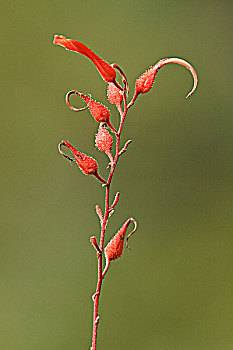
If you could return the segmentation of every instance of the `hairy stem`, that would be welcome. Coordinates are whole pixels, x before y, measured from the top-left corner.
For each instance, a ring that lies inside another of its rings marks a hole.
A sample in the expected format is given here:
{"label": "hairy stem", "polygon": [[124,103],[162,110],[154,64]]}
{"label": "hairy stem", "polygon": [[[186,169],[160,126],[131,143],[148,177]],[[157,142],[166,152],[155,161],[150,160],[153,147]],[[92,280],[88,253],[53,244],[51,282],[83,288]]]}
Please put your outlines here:
{"label": "hairy stem", "polygon": [[121,120],[118,131],[116,134],[116,149],[114,161],[112,162],[111,167],[108,179],[105,188],[105,208],[103,218],[101,225],[101,231],[100,242],[99,246],[101,253],[97,254],[98,260],[98,277],[96,289],[95,293],[93,296],[94,309],[93,314],[93,324],[92,341],[92,345],[91,350],[96,350],[97,340],[97,336],[99,320],[99,302],[103,278],[108,270],[109,264],[107,264],[104,270],[104,275],[103,272],[103,254],[105,233],[108,220],[109,216],[109,211],[110,189],[111,183],[115,170],[119,158],[120,148],[120,138],[124,121],[127,113],[126,95],[124,92],[124,104],[125,108],[123,113],[122,109],[119,111],[121,116]]}

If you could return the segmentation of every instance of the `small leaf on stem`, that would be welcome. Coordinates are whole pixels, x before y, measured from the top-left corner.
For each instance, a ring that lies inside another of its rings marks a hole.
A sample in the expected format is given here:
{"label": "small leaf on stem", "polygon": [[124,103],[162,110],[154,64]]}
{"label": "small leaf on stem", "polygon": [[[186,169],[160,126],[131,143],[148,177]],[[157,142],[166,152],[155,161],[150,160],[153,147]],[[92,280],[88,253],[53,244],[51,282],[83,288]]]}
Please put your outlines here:
{"label": "small leaf on stem", "polygon": [[97,242],[97,240],[95,236],[91,236],[93,237],[90,237],[90,241],[93,246],[99,255],[100,253],[101,255],[101,251]]}
{"label": "small leaf on stem", "polygon": [[120,192],[117,192],[114,199],[113,204],[110,206],[109,211],[110,211],[115,207],[118,202],[120,198]]}
{"label": "small leaf on stem", "polygon": [[132,141],[133,140],[128,140],[125,144],[121,151],[119,152],[119,156],[123,154],[123,153],[127,151],[128,146]]}
{"label": "small leaf on stem", "polygon": [[96,208],[96,212],[100,220],[101,225],[103,221],[103,216],[101,208],[97,205],[96,204],[95,210]]}

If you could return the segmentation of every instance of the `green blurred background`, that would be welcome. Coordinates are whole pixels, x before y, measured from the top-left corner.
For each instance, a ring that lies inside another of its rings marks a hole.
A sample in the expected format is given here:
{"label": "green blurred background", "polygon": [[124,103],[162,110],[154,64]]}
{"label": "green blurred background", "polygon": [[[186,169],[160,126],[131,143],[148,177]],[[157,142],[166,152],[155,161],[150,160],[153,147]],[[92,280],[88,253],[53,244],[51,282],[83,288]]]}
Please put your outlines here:
{"label": "green blurred background", "polygon": [[[87,111],[77,115],[66,107],[64,100],[65,92],[74,89],[91,94],[94,98],[107,104],[105,84],[89,60],[52,44],[53,34],[62,34],[85,43],[106,60],[120,65],[128,77],[132,96],[135,79],[158,60],[165,57],[178,57],[188,60],[196,68],[199,78],[199,87],[190,99],[184,100],[192,85],[191,75],[185,68],[173,65],[162,68],[152,91],[141,97],[129,112],[122,140],[133,139],[128,151],[121,159],[113,184],[113,193],[121,191],[121,199],[108,227],[107,240],[115,233],[127,217],[134,216],[138,221],[139,227],[131,242],[132,252],[125,251],[121,259],[112,264],[104,285],[101,301],[98,349],[171,350],[229,350],[233,348],[231,310],[231,271],[232,265],[231,250],[233,219],[232,205],[233,191],[233,149],[231,104],[232,62],[232,3],[228,1],[73,1],[22,1],[5,2],[1,4],[1,117],[2,143],[1,166],[0,305],[0,348],[4,350],[62,350],[89,349],[92,317],[92,296],[96,283],[96,257],[88,237],[99,232],[99,224],[94,209],[96,204],[103,206],[103,189],[93,177],[84,176],[75,166],[71,166],[58,154],[57,145],[62,139],[69,140],[81,150],[99,160],[101,174],[105,176],[106,157],[95,149],[94,141],[97,125]],[[117,112],[111,107],[113,124],[117,122]],[[72,100],[81,105],[79,98]]]}

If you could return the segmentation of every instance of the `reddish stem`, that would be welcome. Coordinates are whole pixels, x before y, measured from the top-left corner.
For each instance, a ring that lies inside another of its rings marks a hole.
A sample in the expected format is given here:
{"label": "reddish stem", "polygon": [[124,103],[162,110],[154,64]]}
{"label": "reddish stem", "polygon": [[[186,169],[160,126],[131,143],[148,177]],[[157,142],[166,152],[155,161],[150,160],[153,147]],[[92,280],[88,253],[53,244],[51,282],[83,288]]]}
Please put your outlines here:
{"label": "reddish stem", "polygon": [[93,174],[95,177],[105,185],[106,183],[106,181],[97,173],[99,172],[97,172]]}
{"label": "reddish stem", "polygon": [[97,337],[97,333],[99,320],[98,309],[99,311],[99,299],[101,290],[102,282],[102,271],[103,249],[105,232],[107,221],[109,214],[109,188],[110,188],[109,184],[106,185],[105,200],[105,211],[103,221],[101,227],[101,235],[99,249],[100,247],[101,254],[98,255],[98,277],[96,289],[93,300],[94,304],[93,319],[93,326],[92,341],[92,345],[91,350],[96,350]]}
{"label": "reddish stem", "polygon": [[103,219],[101,225],[101,232],[99,248],[102,254],[98,254],[98,277],[96,289],[93,299],[94,304],[93,319],[92,345],[91,350],[96,350],[97,338],[98,327],[99,321],[99,301],[103,279],[107,271],[109,266],[108,262],[106,262],[106,266],[103,273],[103,254],[105,233],[108,219],[110,212],[109,208],[110,208],[109,202],[110,200],[110,188],[113,175],[119,158],[120,148],[120,138],[124,121],[127,113],[126,91],[124,94],[124,112],[120,109],[121,120],[118,131],[116,134],[116,151],[114,160],[111,165],[111,167],[106,185],[105,196],[105,207]]}

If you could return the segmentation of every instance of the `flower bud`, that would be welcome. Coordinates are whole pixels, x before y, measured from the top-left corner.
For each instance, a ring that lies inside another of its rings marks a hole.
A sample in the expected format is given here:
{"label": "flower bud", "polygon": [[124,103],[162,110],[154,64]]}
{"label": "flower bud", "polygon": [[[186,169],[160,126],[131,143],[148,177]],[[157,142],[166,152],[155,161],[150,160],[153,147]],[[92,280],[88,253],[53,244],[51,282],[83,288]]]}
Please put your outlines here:
{"label": "flower bud", "polygon": [[118,258],[122,255],[126,229],[122,229],[122,227],[111,240],[107,245],[104,252],[105,252],[105,257],[107,261],[109,261],[114,260]]}
{"label": "flower bud", "polygon": [[149,92],[153,85],[157,71],[153,69],[155,68],[153,67],[152,67],[148,70],[137,79],[135,85],[135,92],[137,95],[141,93],[145,93]]}
{"label": "flower bud", "polygon": [[81,93],[79,93],[79,95],[88,105],[89,101],[90,103],[89,107],[90,112],[94,119],[98,122],[106,122],[107,124],[109,123],[110,113],[107,107],[102,104],[101,103],[94,100],[91,100],[91,103],[90,100],[90,97],[85,95]]}
{"label": "flower bud", "polygon": [[192,95],[195,90],[197,86],[198,78],[197,80],[197,75],[194,69],[189,63],[184,60],[177,58],[166,58],[161,60],[138,78],[136,81],[135,86],[135,94],[133,98],[133,102],[135,101],[136,97],[140,94],[146,93],[150,91],[153,85],[156,75],[158,72],[160,68],[167,64],[172,63],[184,66],[186,68],[191,72],[194,81],[192,90],[190,92],[186,97],[186,98]]}
{"label": "flower bud", "polygon": [[135,231],[137,227],[137,223],[136,222],[133,218],[129,218],[123,225],[120,229],[110,241],[105,248],[104,253],[105,251],[105,256],[107,264],[112,260],[114,260],[118,258],[122,255],[125,236],[127,229],[131,221],[133,221],[135,226],[134,228],[127,237],[127,240]]}
{"label": "flower bud", "polygon": [[92,175],[96,174],[98,170],[98,166],[96,161],[91,157],[84,154],[80,152],[76,149],[69,143],[66,141],[64,140],[60,143],[62,144],[70,150],[74,156],[75,160],[79,167],[82,172],[86,175]]}
{"label": "flower bud", "polygon": [[[110,113],[108,108],[99,102],[96,101],[91,98],[91,95],[87,96],[78,91],[74,90],[70,90],[66,95],[66,103],[69,108],[74,111],[79,112],[89,108],[91,114],[96,121],[100,123],[105,123],[110,127],[112,131],[116,133],[117,132],[110,122]],[[72,94],[76,94],[82,98],[87,104],[87,106],[83,108],[76,108],[71,105],[69,99]]]}
{"label": "flower bud", "polygon": [[111,150],[113,142],[113,138],[112,137],[106,128],[102,125],[100,125],[98,131],[98,132],[96,135],[95,142],[96,146],[100,151],[104,151],[107,154],[109,154]]}
{"label": "flower bud", "polygon": [[111,104],[115,104],[118,108],[121,106],[121,103],[123,99],[123,95],[121,91],[112,83],[109,83],[108,86],[107,93],[108,99]]}

